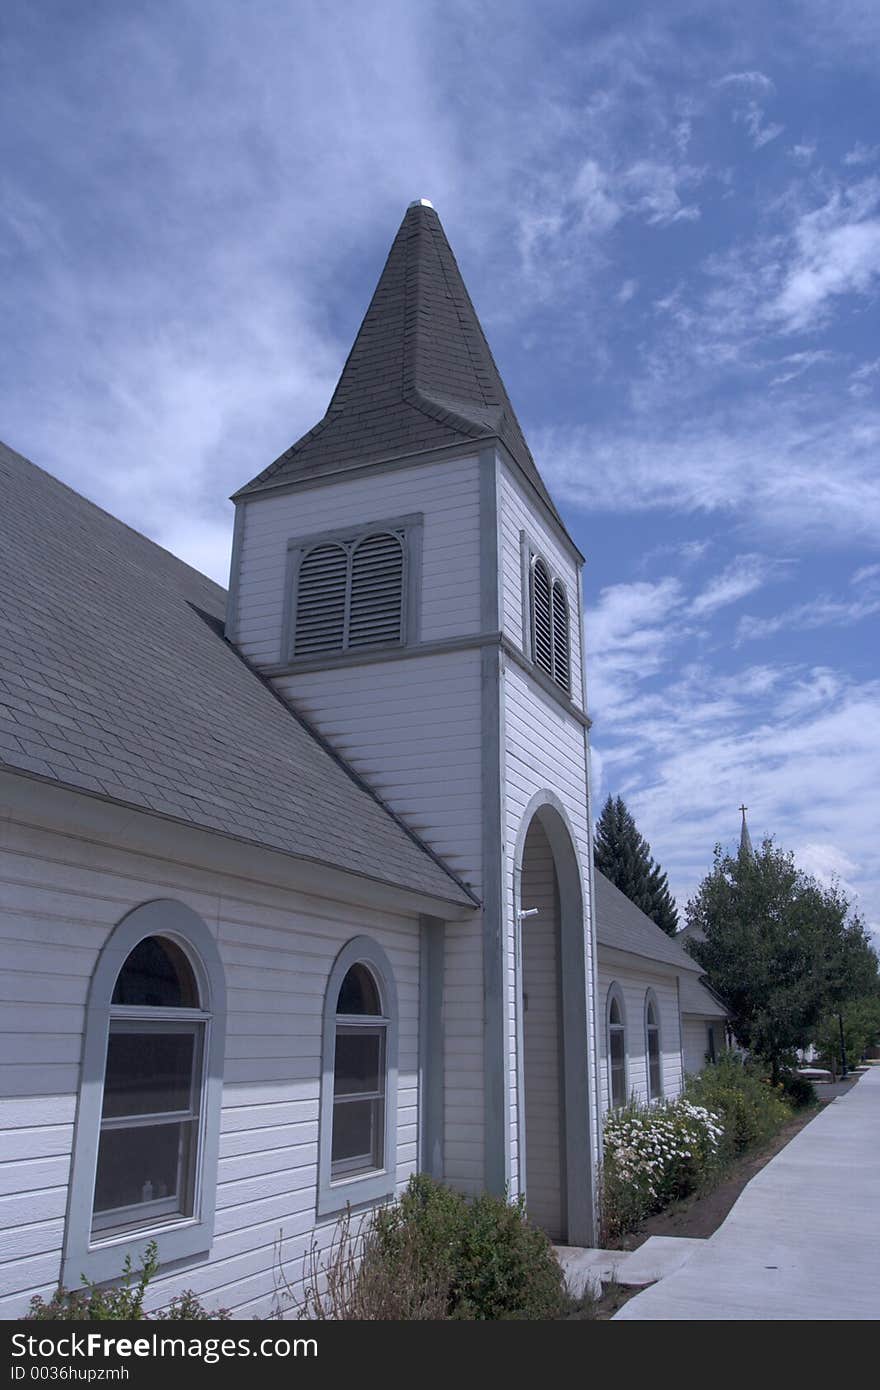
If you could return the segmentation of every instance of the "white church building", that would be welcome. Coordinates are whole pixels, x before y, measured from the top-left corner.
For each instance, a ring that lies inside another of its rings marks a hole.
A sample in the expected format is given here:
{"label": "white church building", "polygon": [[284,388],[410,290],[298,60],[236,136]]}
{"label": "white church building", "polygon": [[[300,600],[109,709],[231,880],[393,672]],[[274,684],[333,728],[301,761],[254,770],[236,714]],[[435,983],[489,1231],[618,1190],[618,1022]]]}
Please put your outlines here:
{"label": "white church building", "polygon": [[435,210],[423,200],[408,208],[324,419],[237,494],[229,593],[5,447],[0,453],[0,1317],[20,1316],[33,1294],[115,1276],[155,1238],[163,1271],[151,1290],[155,1303],[186,1287],[238,1317],[266,1316],[275,1306],[278,1253],[293,1285],[312,1240],[327,1244],[346,1205],[359,1214],[392,1197],[419,1170],[467,1192],[525,1193],[529,1215],[561,1243],[594,1245],[603,1112],[611,1105],[672,1095],[723,1039],[723,1010],[701,984],[697,964],[592,868],[589,736],[582,644],[581,555],[546,489],[521,431]]}

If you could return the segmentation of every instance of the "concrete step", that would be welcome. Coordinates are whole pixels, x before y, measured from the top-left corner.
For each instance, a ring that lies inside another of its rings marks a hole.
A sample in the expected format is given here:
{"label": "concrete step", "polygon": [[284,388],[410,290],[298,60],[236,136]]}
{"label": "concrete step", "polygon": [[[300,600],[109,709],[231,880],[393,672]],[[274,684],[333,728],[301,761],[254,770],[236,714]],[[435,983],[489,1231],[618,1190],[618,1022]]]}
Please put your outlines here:
{"label": "concrete step", "polygon": [[651,1236],[635,1251],[626,1251],[564,1246],[554,1246],[555,1252],[565,1275],[566,1284],[573,1297],[582,1297],[588,1290],[597,1296],[601,1294],[601,1285],[615,1282],[626,1287],[642,1287],[659,1279],[681,1267],[694,1251],[704,1243],[701,1239]]}

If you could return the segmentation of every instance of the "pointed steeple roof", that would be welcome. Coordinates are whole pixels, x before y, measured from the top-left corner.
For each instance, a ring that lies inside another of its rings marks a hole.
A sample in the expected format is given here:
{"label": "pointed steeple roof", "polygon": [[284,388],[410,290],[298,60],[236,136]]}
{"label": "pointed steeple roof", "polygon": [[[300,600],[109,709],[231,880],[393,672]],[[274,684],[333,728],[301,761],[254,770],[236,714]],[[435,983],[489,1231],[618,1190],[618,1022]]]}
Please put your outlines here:
{"label": "pointed steeple roof", "polygon": [[410,204],[395,238],[377,286],[323,420],[235,495],[239,496],[284,484],[439,448],[499,439],[556,519],[560,520],[525,440],[439,218],[431,203],[423,199]]}
{"label": "pointed steeple roof", "polygon": [[742,821],[739,854],[740,857],[746,859],[754,859],[754,853],[746,820],[746,812],[748,808],[744,805],[741,805],[740,810],[742,814]]}

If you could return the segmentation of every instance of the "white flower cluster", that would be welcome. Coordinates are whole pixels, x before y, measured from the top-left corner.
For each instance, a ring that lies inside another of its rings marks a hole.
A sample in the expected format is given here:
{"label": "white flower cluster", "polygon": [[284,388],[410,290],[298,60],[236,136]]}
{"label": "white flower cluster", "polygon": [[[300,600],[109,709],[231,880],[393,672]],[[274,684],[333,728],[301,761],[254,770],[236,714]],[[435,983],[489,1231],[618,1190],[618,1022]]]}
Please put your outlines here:
{"label": "white flower cluster", "polygon": [[611,1160],[618,1179],[631,1183],[651,1202],[658,1200],[664,1187],[684,1165],[699,1166],[716,1153],[723,1134],[723,1127],[717,1114],[683,1099],[646,1107],[633,1103],[608,1115],[605,1122],[604,1143],[606,1161]]}

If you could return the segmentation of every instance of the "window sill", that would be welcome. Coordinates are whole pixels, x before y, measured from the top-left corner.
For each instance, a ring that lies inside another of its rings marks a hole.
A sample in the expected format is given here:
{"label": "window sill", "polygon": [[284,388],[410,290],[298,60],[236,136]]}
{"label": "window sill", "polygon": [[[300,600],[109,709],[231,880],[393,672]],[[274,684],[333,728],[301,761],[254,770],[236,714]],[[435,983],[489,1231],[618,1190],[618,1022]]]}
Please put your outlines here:
{"label": "window sill", "polygon": [[147,1245],[152,1241],[157,1242],[159,1265],[166,1266],[175,1261],[195,1255],[208,1255],[211,1246],[213,1233],[207,1222],[188,1218],[174,1224],[159,1220],[152,1226],[120,1232],[89,1243],[88,1247],[80,1252],[74,1250],[67,1252],[62,1273],[62,1283],[71,1290],[80,1287],[84,1277],[93,1282],[101,1283],[118,1278],[122,1273],[123,1261],[129,1252],[137,1269]]}
{"label": "window sill", "polygon": [[370,1171],[356,1177],[339,1178],[321,1186],[318,1193],[317,1212],[318,1217],[342,1213],[348,1206],[354,1207],[394,1197],[396,1182],[395,1174],[388,1169]]}

